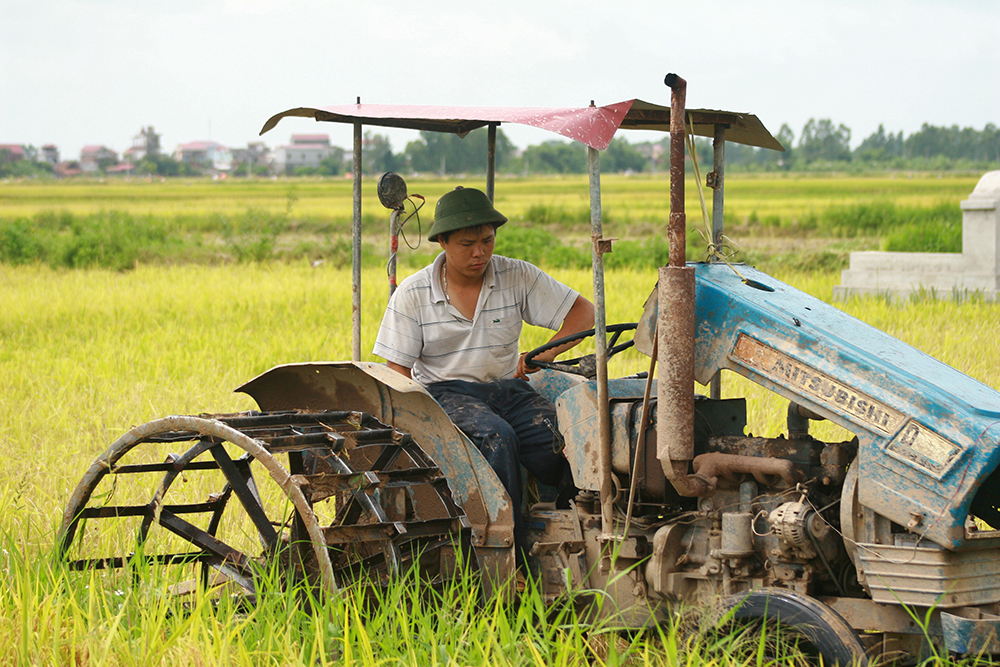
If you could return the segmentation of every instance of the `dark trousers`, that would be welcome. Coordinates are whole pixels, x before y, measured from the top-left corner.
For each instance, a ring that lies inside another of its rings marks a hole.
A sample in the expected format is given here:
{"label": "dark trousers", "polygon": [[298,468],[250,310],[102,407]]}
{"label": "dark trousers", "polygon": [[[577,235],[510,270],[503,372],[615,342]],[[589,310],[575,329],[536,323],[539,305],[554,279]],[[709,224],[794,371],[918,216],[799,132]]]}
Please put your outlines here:
{"label": "dark trousers", "polygon": [[458,428],[462,430],[476,446],[496,473],[511,499],[514,511],[514,528],[518,561],[523,562],[522,550],[528,548],[522,512],[523,492],[521,478],[521,465],[533,474],[539,482],[557,488],[557,506],[566,507],[576,491],[568,462],[561,452],[562,440],[556,426],[555,406],[523,380],[511,379],[479,383],[456,380],[430,384],[426,387]]}

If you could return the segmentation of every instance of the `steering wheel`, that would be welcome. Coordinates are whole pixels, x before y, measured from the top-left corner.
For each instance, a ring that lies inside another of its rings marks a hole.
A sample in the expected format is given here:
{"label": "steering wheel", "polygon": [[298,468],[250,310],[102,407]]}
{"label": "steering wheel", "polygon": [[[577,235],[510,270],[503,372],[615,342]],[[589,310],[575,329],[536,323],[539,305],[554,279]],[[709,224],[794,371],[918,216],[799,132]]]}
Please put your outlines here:
{"label": "steering wheel", "polygon": [[[591,329],[568,336],[553,340],[528,352],[525,356],[525,364],[532,367],[549,369],[582,376],[591,380],[597,375],[596,360],[596,354],[591,354],[560,362],[548,362],[536,360],[535,357],[549,350],[567,343],[578,341],[595,335],[596,329]],[[621,334],[628,331],[634,331],[637,327],[637,322],[607,325],[606,330],[610,337],[607,343],[607,355],[609,359],[616,354],[635,345],[633,339],[618,344]]]}

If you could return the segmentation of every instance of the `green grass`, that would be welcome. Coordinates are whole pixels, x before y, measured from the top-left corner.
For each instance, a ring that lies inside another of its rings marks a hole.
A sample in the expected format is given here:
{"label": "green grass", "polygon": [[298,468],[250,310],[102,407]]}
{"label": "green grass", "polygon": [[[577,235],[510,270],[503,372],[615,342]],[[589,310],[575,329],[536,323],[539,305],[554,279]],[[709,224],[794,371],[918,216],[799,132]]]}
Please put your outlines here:
{"label": "green grass", "polygon": [[[218,217],[239,217],[252,210],[275,216],[288,212],[289,229],[312,234],[350,232],[353,182],[344,178],[316,179],[246,180],[235,178],[216,182],[205,179],[174,179],[165,181],[33,183],[15,182],[0,183],[0,220],[31,219],[40,214],[70,214],[83,217],[111,210],[139,218],[152,216],[163,220],[179,232],[218,232]],[[955,207],[972,192],[979,176],[922,174],[836,177],[735,174],[726,179],[726,224],[732,228],[752,224],[788,234],[803,230],[833,207],[884,202],[909,210],[946,204]],[[589,236],[589,199],[586,175],[500,179],[496,183],[496,205],[514,222],[569,229],[575,235]],[[608,175],[601,177],[604,226],[622,238],[644,238],[665,228],[669,209],[668,178],[662,174],[632,176]],[[377,202],[374,177],[363,181],[362,211],[367,233],[383,233],[388,225],[388,212]],[[423,211],[424,220],[432,219],[435,200],[456,185],[454,180],[408,177],[408,192],[424,195],[430,204]],[[686,205],[690,221],[700,220],[698,191],[690,177],[686,186]],[[486,184],[480,179],[469,179],[461,184],[482,188]],[[710,208],[712,191],[705,191]]]}
{"label": "green grass", "polygon": [[[538,594],[529,594],[519,606],[495,601],[473,608],[467,591],[459,591],[456,601],[407,607],[400,602],[406,587],[393,591],[374,619],[360,620],[360,607],[351,597],[331,599],[309,610],[292,595],[274,595],[249,614],[229,601],[196,600],[183,608],[163,594],[171,580],[151,571],[137,590],[112,575],[69,573],[51,561],[52,545],[68,496],[94,457],[131,426],[165,415],[252,409],[252,401],[231,389],[276,364],[350,357],[350,271],[325,264],[315,267],[305,262],[137,267],[127,272],[97,269],[55,270],[39,265],[0,266],[4,308],[0,320],[0,450],[5,464],[0,468],[0,640],[7,649],[0,664],[156,665],[349,664],[374,665],[432,664],[569,665],[757,665],[733,644],[754,639],[682,633],[701,623],[678,617],[655,632],[627,638],[542,610]],[[1000,340],[996,335],[1000,305],[974,301],[959,303],[925,300],[901,304],[879,299],[856,299],[840,305],[849,312],[913,344],[991,386],[1000,387]],[[656,277],[653,270],[614,270],[607,277],[610,322],[636,320]],[[776,435],[784,429],[784,403],[751,383],[727,374],[723,394],[749,398],[751,429],[757,435]],[[387,298],[382,268],[365,270],[362,349],[366,360]],[[779,277],[827,301],[838,278],[834,273],[785,271]],[[646,369],[648,359],[624,354],[614,360],[613,377]],[[591,290],[588,270],[555,270],[556,276],[586,294]],[[523,347],[538,345],[551,334],[531,327],[524,335]],[[816,436],[834,441],[842,435],[818,424]]]}
{"label": "green grass", "polygon": [[[495,600],[474,608],[464,588],[447,604],[403,604],[407,586],[394,590],[375,618],[362,620],[358,601],[343,596],[306,609],[295,595],[274,595],[249,614],[228,600],[195,600],[183,608],[163,594],[171,579],[151,571],[137,590],[111,575],[68,573],[51,559],[52,544],[68,495],[95,456],[130,427],[164,415],[245,410],[256,406],[232,388],[279,363],[347,359],[351,354],[350,181],[305,179],[290,181],[193,181],[44,184],[0,183],[0,387],[0,455],[0,640],[8,649],[0,664],[150,665],[154,664],[573,665],[757,665],[754,640],[737,634],[690,634],[701,622],[686,615],[631,640],[542,609],[539,595],[529,592],[518,606]],[[976,177],[787,178],[742,176],[727,181],[727,231],[742,247],[741,257],[828,302],[849,250],[917,238],[923,250],[954,243],[954,211],[975,185]],[[537,261],[584,294],[592,293],[586,177],[499,180],[496,203],[512,220],[498,236],[499,251]],[[994,387],[1000,387],[1000,305],[979,301],[853,299],[838,306]],[[618,237],[607,263],[608,322],[636,321],[665,256],[666,182],[663,176],[602,178],[605,237]],[[389,218],[366,180],[362,355],[367,360],[387,298],[384,237]],[[755,384],[727,374],[722,393],[748,398],[752,432],[778,436],[784,429],[784,403]],[[417,252],[401,250],[400,278],[427,262],[436,249],[425,241]],[[410,179],[409,188],[433,201],[455,184],[434,179]],[[612,361],[612,377],[646,370],[649,359],[624,353]],[[689,227],[700,225],[696,190],[688,183]],[[550,331],[527,327],[522,348],[547,341]],[[831,442],[845,436],[829,424],[818,424],[813,433]],[[689,257],[699,257],[705,245],[694,230],[689,235]],[[433,214],[429,206],[422,212],[424,236]],[[794,241],[789,249],[775,249],[782,238]],[[413,221],[406,227],[412,240],[418,236]]]}
{"label": "green grass", "polygon": [[[305,589],[293,587],[280,594],[262,596],[255,607],[247,609],[236,598],[199,593],[182,599],[163,594],[171,581],[163,578],[159,569],[138,565],[132,573],[139,581],[111,585],[101,572],[72,573],[47,558],[28,558],[15,536],[0,536],[4,585],[0,590],[0,640],[6,646],[0,664],[149,665],[399,665],[499,665],[503,667],[601,665],[679,665],[729,667],[763,664],[757,654],[763,638],[735,629],[717,633],[706,622],[708,615],[680,610],[651,632],[627,636],[613,631],[611,623],[582,620],[571,604],[546,605],[532,581],[516,600],[503,595],[480,597],[474,576],[460,577],[435,594],[407,576],[370,604],[355,590],[317,600]],[[804,664],[791,645],[780,650],[785,664]],[[279,575],[272,575],[267,583],[280,586]]]}

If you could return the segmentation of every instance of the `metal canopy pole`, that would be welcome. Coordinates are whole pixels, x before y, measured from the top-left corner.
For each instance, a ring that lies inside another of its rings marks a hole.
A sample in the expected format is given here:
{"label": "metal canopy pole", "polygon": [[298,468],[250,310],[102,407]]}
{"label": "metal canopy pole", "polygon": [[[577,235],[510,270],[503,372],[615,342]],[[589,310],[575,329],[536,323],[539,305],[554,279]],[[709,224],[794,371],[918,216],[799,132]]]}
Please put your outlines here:
{"label": "metal canopy pole", "polygon": [[496,163],[496,151],[497,123],[489,123],[488,128],[487,165],[486,184],[486,193],[491,202],[494,201]]}
{"label": "metal canopy pole", "polygon": [[710,185],[713,189],[713,215],[712,224],[713,242],[721,247],[724,223],[723,219],[724,207],[724,173],[725,151],[725,135],[727,126],[723,124],[716,124],[714,128],[713,149],[713,164],[714,182]]}
{"label": "metal canopy pole", "polygon": [[353,185],[352,261],[352,361],[360,361],[361,357],[361,242],[362,230],[361,225],[362,167],[362,122],[354,122]]}
{"label": "metal canopy pole", "polygon": [[390,214],[389,230],[390,238],[390,253],[388,265],[389,285],[389,297],[393,295],[397,287],[397,259],[398,249],[399,221],[400,209],[393,209]]}
{"label": "metal canopy pole", "polygon": [[[712,230],[713,242],[717,248],[721,247],[724,227],[724,185],[725,139],[726,125],[717,123],[714,127],[713,150],[713,180],[710,185],[713,189],[713,207]],[[713,399],[721,399],[721,370],[711,380],[709,386],[709,396]],[[712,261],[717,261],[714,257]]]}
{"label": "metal canopy pole", "polygon": [[602,533],[609,536],[614,532],[613,507],[614,493],[611,468],[611,432],[608,383],[608,365],[603,254],[610,251],[610,241],[603,238],[601,211],[599,150],[588,146],[588,166],[590,190],[592,240],[592,255],[595,320],[597,403],[598,407],[600,491],[602,522]]}

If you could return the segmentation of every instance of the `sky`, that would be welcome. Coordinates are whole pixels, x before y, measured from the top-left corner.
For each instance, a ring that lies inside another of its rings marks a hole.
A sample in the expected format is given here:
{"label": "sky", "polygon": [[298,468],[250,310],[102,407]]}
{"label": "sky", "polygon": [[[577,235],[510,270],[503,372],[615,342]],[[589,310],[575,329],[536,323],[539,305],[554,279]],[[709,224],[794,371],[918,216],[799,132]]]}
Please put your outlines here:
{"label": "sky", "polygon": [[[774,135],[786,123],[797,137],[809,118],[828,118],[851,129],[853,147],[883,124],[887,132],[915,133],[924,124],[983,128],[987,123],[1000,124],[1000,2],[993,0],[713,0],[706,2],[663,0],[501,0],[497,1],[299,0],[0,0],[0,144],[57,145],[63,159],[77,159],[83,145],[105,145],[121,154],[144,126],[154,126],[166,151],[191,141],[213,140],[235,149],[255,140],[268,117],[289,108],[351,104],[359,97],[367,103],[563,107],[609,104],[634,98],[669,105],[664,75],[673,71],[688,80],[687,106],[754,113]],[[345,149],[353,144],[350,126],[287,118],[262,138],[271,147],[289,143],[291,134],[324,133]],[[519,148],[557,137],[540,130],[505,124],[501,129]],[[371,129],[389,135],[396,153],[420,136],[414,131]],[[658,138],[648,133],[627,132],[629,142]]]}

